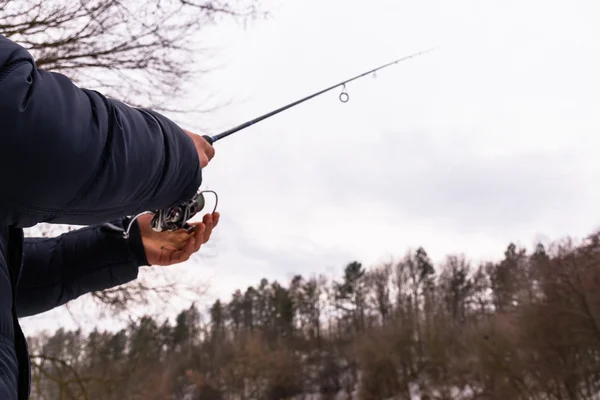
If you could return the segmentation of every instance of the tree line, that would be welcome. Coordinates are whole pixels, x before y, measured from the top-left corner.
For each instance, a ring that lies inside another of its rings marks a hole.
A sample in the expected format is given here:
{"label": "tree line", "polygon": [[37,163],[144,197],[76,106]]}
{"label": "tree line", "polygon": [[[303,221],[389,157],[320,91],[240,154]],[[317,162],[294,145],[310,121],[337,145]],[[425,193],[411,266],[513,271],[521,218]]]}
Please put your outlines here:
{"label": "tree line", "polygon": [[145,316],[116,333],[97,329],[88,334],[60,329],[53,333],[30,338],[33,370],[32,399],[174,399],[207,400],[230,399],[332,399],[336,398],[377,399],[594,399],[600,397],[600,235],[594,234],[578,246],[569,241],[554,244],[548,249],[540,245],[531,253],[510,243],[502,260],[475,265],[462,255],[449,255],[441,265],[434,265],[424,248],[409,251],[397,261],[368,268],[356,261],[347,264],[338,279],[298,275],[286,283],[264,279],[244,290],[236,290],[229,299],[218,300],[204,311],[195,305],[181,311],[173,321]]}

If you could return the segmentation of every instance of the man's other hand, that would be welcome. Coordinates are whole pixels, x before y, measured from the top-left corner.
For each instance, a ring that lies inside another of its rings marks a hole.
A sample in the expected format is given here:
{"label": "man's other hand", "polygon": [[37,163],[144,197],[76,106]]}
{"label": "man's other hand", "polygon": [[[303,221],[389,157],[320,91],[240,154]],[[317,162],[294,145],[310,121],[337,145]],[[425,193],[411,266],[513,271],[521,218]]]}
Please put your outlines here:
{"label": "man's other hand", "polygon": [[167,266],[187,261],[191,255],[199,251],[202,245],[208,242],[213,230],[218,224],[220,216],[218,212],[204,215],[202,222],[192,223],[189,224],[195,228],[191,233],[183,229],[172,231],[154,232],[149,224],[153,216],[148,214],[140,216],[138,220],[147,260],[150,265],[156,265]]}
{"label": "man's other hand", "polygon": [[215,153],[214,147],[210,144],[200,135],[195,134],[186,130],[184,130],[193,141],[197,149],[200,161],[201,167],[205,168],[208,164],[214,157]]}

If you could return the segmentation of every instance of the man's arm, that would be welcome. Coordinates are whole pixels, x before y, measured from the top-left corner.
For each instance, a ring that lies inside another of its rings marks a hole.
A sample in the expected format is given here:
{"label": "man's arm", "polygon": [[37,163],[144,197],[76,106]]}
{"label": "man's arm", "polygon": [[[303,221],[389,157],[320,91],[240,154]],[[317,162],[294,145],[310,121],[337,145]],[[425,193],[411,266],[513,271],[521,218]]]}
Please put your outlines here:
{"label": "man's arm", "polygon": [[[17,289],[16,305],[19,318],[41,313],[62,305],[85,294],[95,291],[102,290],[130,282],[137,278],[139,266],[149,265],[142,242],[138,223],[133,223],[130,238],[124,239],[120,233],[99,225],[72,231],[53,238],[26,238],[24,244],[24,254],[22,274]],[[118,221],[113,224],[123,227],[123,221]]]}
{"label": "man's arm", "polygon": [[95,91],[77,88],[66,76],[36,68],[33,57],[23,48],[0,34],[0,207],[11,211],[3,218],[3,223],[27,227],[41,221],[83,225],[93,224],[148,210],[166,207],[190,199],[200,185],[202,177],[198,152],[193,140],[175,123],[153,111],[132,108],[119,101],[109,99]]}
{"label": "man's arm", "polygon": [[110,288],[130,282],[137,278],[139,267],[149,265],[173,265],[187,260],[208,242],[214,229],[219,221],[220,213],[205,214],[202,221],[190,223],[194,228],[193,232],[182,230],[175,232],[154,232],[149,226],[148,215],[139,219],[145,223],[134,222],[129,239],[124,239],[120,230],[129,223],[128,219],[114,221],[110,224],[99,225],[68,232],[54,238],[26,238],[24,244],[23,268],[17,289],[16,305],[19,318],[41,313],[62,305],[85,294]]}

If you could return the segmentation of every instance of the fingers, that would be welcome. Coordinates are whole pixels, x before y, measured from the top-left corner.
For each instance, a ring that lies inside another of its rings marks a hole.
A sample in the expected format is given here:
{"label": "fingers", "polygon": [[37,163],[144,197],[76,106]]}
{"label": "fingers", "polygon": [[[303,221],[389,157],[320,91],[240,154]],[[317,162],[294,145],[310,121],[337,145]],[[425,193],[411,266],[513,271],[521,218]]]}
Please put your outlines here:
{"label": "fingers", "polygon": [[205,153],[209,161],[210,161],[214,158],[215,154],[215,148],[205,140],[202,138],[204,142],[203,146],[204,148]]}
{"label": "fingers", "polygon": [[213,146],[200,135],[191,132],[187,130],[183,130],[193,141],[199,156],[200,164],[202,168],[205,168],[208,164],[215,156],[215,150]]}
{"label": "fingers", "polygon": [[201,245],[207,243],[210,238],[212,233],[214,229],[217,225],[219,221],[220,215],[218,212],[211,214],[206,214],[203,218],[202,222],[192,224],[194,227],[194,238],[197,244]]}
{"label": "fingers", "polygon": [[213,230],[216,225],[215,217],[214,216],[210,214],[206,214],[203,218],[203,222],[206,228],[205,229],[203,233],[202,240],[203,245],[205,243],[209,240]]}
{"label": "fingers", "polygon": [[216,227],[219,221],[220,217],[220,213],[218,212],[214,212],[213,215],[213,228]]}
{"label": "fingers", "polygon": [[200,223],[196,228],[194,232],[194,234],[190,239],[191,244],[192,242],[191,251],[193,253],[198,252],[200,248],[205,242],[203,241],[204,235],[205,230],[206,231],[207,227],[204,223]]}
{"label": "fingers", "polygon": [[198,252],[203,245],[208,242],[214,229],[217,225],[220,218],[220,214],[215,212],[216,213],[204,215],[202,222],[194,223],[191,224],[194,228],[184,247],[172,253],[171,262],[174,263],[186,262],[194,253]]}

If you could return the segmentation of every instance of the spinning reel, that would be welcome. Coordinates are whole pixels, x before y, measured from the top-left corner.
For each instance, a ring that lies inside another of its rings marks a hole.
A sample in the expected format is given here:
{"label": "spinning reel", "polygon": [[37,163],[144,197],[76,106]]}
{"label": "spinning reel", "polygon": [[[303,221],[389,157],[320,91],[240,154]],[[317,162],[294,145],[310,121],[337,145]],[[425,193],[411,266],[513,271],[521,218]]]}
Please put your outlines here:
{"label": "spinning reel", "polygon": [[151,221],[151,226],[153,230],[157,232],[168,231],[173,231],[181,229],[189,230],[191,227],[187,222],[205,207],[206,203],[204,193],[213,193],[216,199],[213,213],[216,211],[218,200],[217,192],[207,190],[196,193],[192,199],[188,201],[167,209],[154,211],[154,216]]}
{"label": "spinning reel", "polygon": [[153,214],[150,224],[152,229],[156,232],[171,231],[175,231],[180,229],[191,230],[193,227],[187,222],[203,209],[207,203],[203,193],[212,193],[215,197],[215,205],[211,213],[216,212],[218,201],[218,196],[216,192],[211,190],[205,190],[196,192],[193,198],[188,201],[166,209],[157,210],[141,213],[132,218],[123,234],[125,238],[129,237],[131,227],[136,220],[141,216],[147,214]]}

